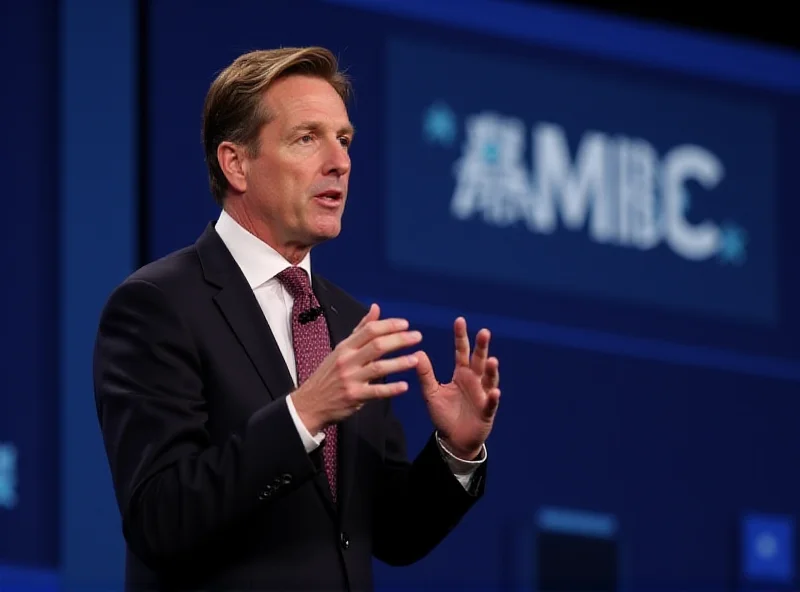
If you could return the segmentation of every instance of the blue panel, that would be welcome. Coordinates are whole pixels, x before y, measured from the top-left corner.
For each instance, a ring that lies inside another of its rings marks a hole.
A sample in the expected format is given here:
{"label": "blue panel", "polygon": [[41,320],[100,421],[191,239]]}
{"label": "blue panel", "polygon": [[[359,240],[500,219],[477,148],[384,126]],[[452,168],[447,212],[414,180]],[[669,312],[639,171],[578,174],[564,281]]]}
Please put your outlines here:
{"label": "blue panel", "polygon": [[63,520],[61,542],[65,589],[79,591],[91,589],[117,590],[122,579],[124,554],[119,515],[115,502],[92,394],[92,352],[99,313],[112,289],[130,273],[136,261],[136,173],[135,38],[136,28],[134,2],[129,0],[99,3],[88,0],[63,0],[61,8],[61,129],[62,197],[60,237],[62,276],[61,372],[63,380],[61,414],[62,510]]}
{"label": "blue panel", "polygon": [[791,517],[764,515],[750,515],[744,517],[742,523],[743,567],[742,574],[745,579],[756,582],[771,582],[791,584],[795,573],[794,521]]}
{"label": "blue panel", "polygon": [[61,589],[59,581],[59,572],[52,570],[36,570],[0,565],[0,591],[5,592],[59,592]]}
{"label": "blue panel", "polygon": [[584,14],[574,9],[569,10],[545,5],[522,4],[497,0],[460,0],[456,2],[433,2],[429,0],[325,0],[331,3],[368,9],[396,16],[416,18],[440,25],[457,26],[484,33],[547,45],[654,67],[680,71],[714,79],[734,81],[772,89],[800,93],[800,58],[792,52],[763,47],[751,42],[733,41],[616,17]]}
{"label": "blue panel", "polygon": [[0,333],[4,337],[0,364],[0,562],[52,568],[58,563],[58,454],[57,291],[57,179],[55,174],[57,147],[53,141],[56,120],[57,91],[56,64],[57,58],[55,0],[33,0],[19,3],[4,3],[0,11],[0,36],[5,50],[0,55],[4,84],[0,99],[3,141],[0,145],[0,170],[3,179],[4,223],[0,238],[3,273],[0,294]]}
{"label": "blue panel", "polygon": [[544,507],[539,510],[537,517],[537,525],[541,530],[589,537],[604,538],[611,538],[616,535],[618,526],[616,518],[612,515],[560,508]]}
{"label": "blue panel", "polygon": [[639,78],[636,73],[534,57],[524,59],[396,39],[388,49],[387,247],[389,260],[402,267],[523,286],[556,289],[719,317],[772,324],[777,318],[774,208],[776,201],[776,122],[770,104],[738,97],[727,88],[692,87],[687,80]]}

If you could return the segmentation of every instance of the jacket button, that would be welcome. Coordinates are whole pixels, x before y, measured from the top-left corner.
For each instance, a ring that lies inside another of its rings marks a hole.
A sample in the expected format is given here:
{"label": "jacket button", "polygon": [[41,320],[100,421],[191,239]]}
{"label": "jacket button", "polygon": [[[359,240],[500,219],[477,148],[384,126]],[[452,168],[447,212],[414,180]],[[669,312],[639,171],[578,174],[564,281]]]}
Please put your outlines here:
{"label": "jacket button", "polygon": [[340,533],[340,542],[343,549],[347,550],[350,546],[350,542],[349,538],[345,532],[341,532],[343,533]]}

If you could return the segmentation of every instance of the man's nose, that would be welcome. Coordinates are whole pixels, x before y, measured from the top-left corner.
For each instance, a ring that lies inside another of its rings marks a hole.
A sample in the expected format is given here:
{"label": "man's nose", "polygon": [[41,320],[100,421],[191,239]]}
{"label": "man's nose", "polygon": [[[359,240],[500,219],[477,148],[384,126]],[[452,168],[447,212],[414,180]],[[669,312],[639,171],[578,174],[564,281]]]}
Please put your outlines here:
{"label": "man's nose", "polygon": [[349,172],[351,165],[351,160],[347,149],[338,140],[329,147],[326,163],[325,174],[335,174],[339,176],[345,175]]}

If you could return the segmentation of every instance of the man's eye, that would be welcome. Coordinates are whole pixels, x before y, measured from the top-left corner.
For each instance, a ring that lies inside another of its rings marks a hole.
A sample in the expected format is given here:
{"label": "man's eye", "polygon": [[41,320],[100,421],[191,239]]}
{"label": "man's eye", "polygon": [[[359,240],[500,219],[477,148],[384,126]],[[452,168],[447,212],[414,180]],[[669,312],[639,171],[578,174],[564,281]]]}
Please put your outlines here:
{"label": "man's eye", "polygon": [[303,135],[300,139],[301,142],[306,143],[311,142],[313,138],[312,137],[310,134]]}
{"label": "man's eye", "polygon": [[351,145],[351,139],[347,137],[340,137],[340,142],[343,146],[347,148]]}

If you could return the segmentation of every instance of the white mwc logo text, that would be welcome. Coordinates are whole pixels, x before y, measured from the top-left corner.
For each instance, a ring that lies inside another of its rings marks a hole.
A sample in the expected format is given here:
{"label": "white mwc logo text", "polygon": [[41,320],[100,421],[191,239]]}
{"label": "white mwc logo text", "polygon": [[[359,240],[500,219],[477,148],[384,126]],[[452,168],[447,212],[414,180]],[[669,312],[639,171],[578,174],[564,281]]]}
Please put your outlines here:
{"label": "white mwc logo text", "polygon": [[[645,250],[664,244],[679,257],[692,261],[702,261],[714,256],[727,263],[743,263],[745,258],[745,232],[733,223],[721,225],[711,220],[692,222],[686,217],[691,201],[685,185],[694,181],[703,191],[712,191],[722,182],[725,173],[723,164],[714,153],[698,145],[679,145],[660,155],[647,140],[587,130],[580,139],[573,156],[564,129],[553,123],[541,122],[532,127],[531,168],[526,167],[524,159],[527,128],[522,120],[490,113],[483,113],[467,118],[462,154],[454,165],[455,187],[451,202],[451,213],[457,220],[467,220],[479,215],[485,223],[500,227],[522,224],[534,234],[552,234],[561,226],[568,231],[585,231],[593,242]],[[454,140],[455,118],[447,106],[436,104],[426,114],[424,132],[430,142],[449,144]]]}

